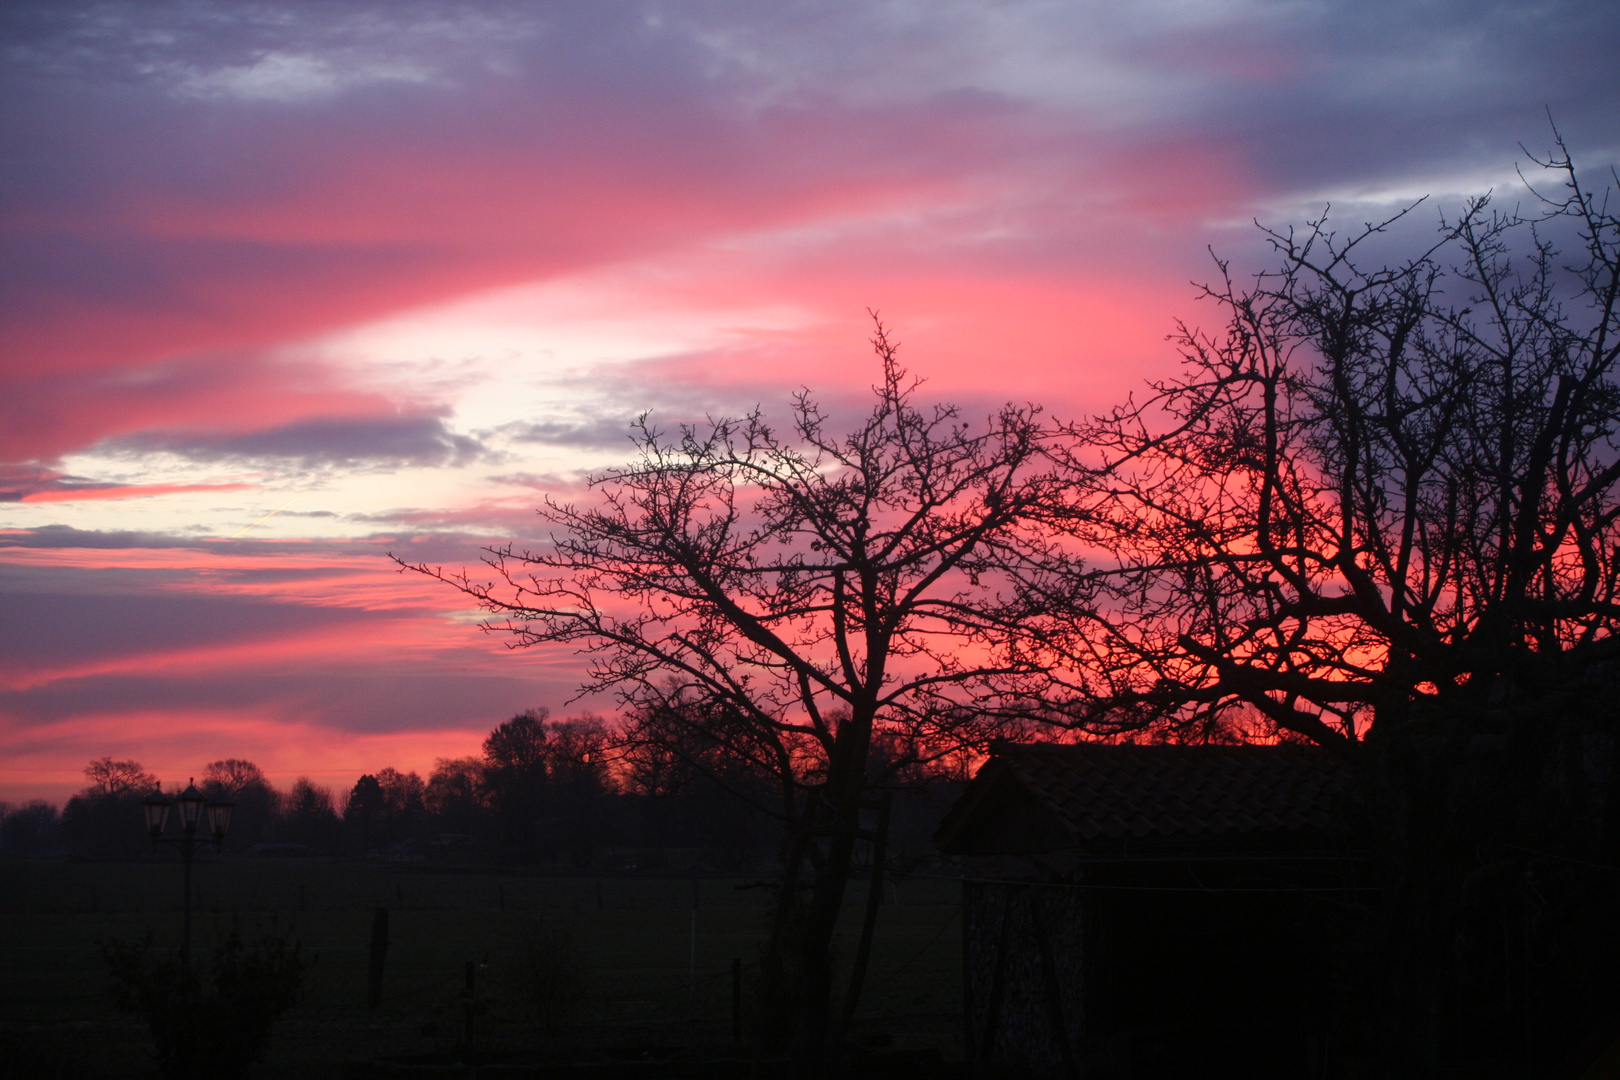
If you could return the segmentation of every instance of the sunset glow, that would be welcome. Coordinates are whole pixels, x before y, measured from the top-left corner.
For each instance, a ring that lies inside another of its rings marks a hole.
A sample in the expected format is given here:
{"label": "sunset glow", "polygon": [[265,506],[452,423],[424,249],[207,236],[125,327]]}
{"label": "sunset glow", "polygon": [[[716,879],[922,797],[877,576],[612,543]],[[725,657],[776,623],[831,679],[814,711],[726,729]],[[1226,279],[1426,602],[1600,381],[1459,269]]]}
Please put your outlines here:
{"label": "sunset glow", "polygon": [[612,712],[611,700],[571,701],[584,661],[569,652],[514,651],[480,631],[466,597],[397,568],[387,557],[476,570],[483,545],[540,540],[532,510],[544,497],[578,498],[589,473],[626,460],[629,422],[644,411],[665,427],[762,406],[774,416],[805,386],[838,414],[858,405],[875,376],[869,310],[880,313],[929,400],[955,401],[976,418],[1013,399],[1066,419],[1105,409],[1177,367],[1168,334],[1205,316],[1195,283],[1216,274],[1211,248],[1242,275],[1266,264],[1253,219],[1285,227],[1323,210],[1359,225],[1427,193],[1447,207],[1461,194],[1514,185],[1513,163],[1548,140],[1548,112],[1594,177],[1620,152],[1613,8],[1596,4],[1530,22],[1504,10],[1442,13],[1403,5],[1139,4],[523,4],[478,0],[462,5],[14,4],[1,21],[0,238],[0,800],[67,797],[91,757],[133,757],[167,782],[220,757],[250,758],[281,786],[302,774],[345,790],[360,772],[475,753],[489,728],[527,707]]}

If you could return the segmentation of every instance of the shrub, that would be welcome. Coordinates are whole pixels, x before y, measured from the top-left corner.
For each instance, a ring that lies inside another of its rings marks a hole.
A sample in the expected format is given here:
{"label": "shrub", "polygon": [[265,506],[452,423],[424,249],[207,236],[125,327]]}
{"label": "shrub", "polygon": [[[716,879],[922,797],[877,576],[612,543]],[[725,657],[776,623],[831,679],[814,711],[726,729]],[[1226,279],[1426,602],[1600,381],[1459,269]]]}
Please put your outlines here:
{"label": "shrub", "polygon": [[118,1006],[141,1017],[147,1023],[156,1045],[155,1060],[166,1076],[181,1080],[199,1077],[227,1079],[238,1076],[247,1065],[265,1057],[275,1020],[295,1005],[305,966],[300,945],[267,936],[247,945],[235,931],[214,952],[205,972],[203,964],[153,947],[150,936],[136,944],[114,941],[101,945],[111,978],[111,993]]}

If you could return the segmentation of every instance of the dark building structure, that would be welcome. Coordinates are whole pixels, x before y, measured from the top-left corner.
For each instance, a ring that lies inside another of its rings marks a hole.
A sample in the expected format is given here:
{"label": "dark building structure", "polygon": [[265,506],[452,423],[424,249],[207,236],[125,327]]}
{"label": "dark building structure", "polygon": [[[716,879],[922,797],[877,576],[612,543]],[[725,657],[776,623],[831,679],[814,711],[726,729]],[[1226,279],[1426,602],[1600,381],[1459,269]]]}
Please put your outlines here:
{"label": "dark building structure", "polygon": [[964,1017],[967,1052],[976,1060],[1022,1060],[1036,1076],[1121,1080],[1187,1076],[1300,1077],[1320,1075],[1333,969],[1326,954],[1353,908],[1367,901],[1356,871],[1362,865],[1335,812],[1349,779],[1339,760],[1314,746],[1000,745],[944,819],[936,840],[963,863]]}

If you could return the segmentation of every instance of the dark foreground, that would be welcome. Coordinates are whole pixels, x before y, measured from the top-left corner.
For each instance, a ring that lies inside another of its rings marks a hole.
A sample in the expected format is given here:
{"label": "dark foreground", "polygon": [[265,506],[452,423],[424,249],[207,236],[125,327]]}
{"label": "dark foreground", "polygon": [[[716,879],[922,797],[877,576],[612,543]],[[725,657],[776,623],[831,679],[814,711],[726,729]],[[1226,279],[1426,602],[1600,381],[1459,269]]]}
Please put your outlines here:
{"label": "dark foreground", "polygon": [[[775,1074],[781,1063],[752,1062],[733,1025],[750,1023],[768,891],[735,879],[551,874],[358,861],[225,859],[198,865],[199,910],[194,913],[193,953],[202,957],[234,930],[249,940],[267,934],[300,943],[309,966],[298,1007],[279,1023],[267,1059],[249,1070],[248,1077],[543,1076],[747,1076]],[[98,941],[152,938],[157,946],[178,946],[181,934],[179,866],[161,857],[141,863],[0,862],[0,1056],[7,1076],[158,1078],[145,1026],[114,1008]],[[855,1075],[961,1075],[959,885],[949,879],[897,880],[882,912],[854,1040],[867,1048],[848,1065]],[[380,1005],[367,1007],[369,944],[378,906],[388,908],[388,938]],[[839,942],[840,960],[852,957],[861,913],[851,906]],[[741,997],[734,996],[733,959],[741,962]],[[468,1000],[472,1001],[473,1043],[467,1044]],[[466,992],[468,962],[473,965],[473,996]]]}

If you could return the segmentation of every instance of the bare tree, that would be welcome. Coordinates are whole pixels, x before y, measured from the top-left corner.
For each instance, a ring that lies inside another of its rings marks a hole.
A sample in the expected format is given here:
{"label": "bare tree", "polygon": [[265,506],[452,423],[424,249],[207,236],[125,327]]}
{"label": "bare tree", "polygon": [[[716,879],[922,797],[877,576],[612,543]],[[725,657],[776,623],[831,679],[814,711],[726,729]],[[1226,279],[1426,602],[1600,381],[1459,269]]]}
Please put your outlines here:
{"label": "bare tree", "polygon": [[[1044,524],[1065,498],[1068,482],[1042,454],[1049,433],[1035,409],[1009,406],[976,427],[948,405],[925,409],[914,403],[915,388],[880,323],[872,343],[883,368],[866,420],[842,437],[807,391],[794,397],[791,435],[779,434],[759,412],[665,435],[643,417],[634,429],[640,460],[594,479],[599,500],[585,507],[548,501],[539,514],[554,531],[546,547],[491,549],[492,582],[414,565],[478,599],[495,617],[485,628],[512,636],[514,645],[576,644],[593,659],[584,692],[615,691],[632,714],[657,719],[631,736],[663,739],[668,747],[718,744],[777,780],[772,809],[789,827],[777,922],[767,966],[768,996],[795,996],[793,1035],[813,1066],[827,1041],[833,981],[831,939],[861,835],[860,812],[875,782],[871,749],[876,734],[926,757],[984,743],[1001,729],[1001,716],[1051,691],[1048,643],[1053,596],[1073,588],[1072,563]],[[787,970],[798,971],[797,993],[788,991]]]}
{"label": "bare tree", "polygon": [[[1366,266],[1363,254],[1406,215],[1340,237],[1321,219],[1302,231],[1267,231],[1280,265],[1244,289],[1226,272],[1205,292],[1229,317],[1222,334],[1181,329],[1182,375],[1151,385],[1151,394],[1077,430],[1068,451],[1095,484],[1078,536],[1095,553],[1077,650],[1090,697],[1075,722],[1098,732],[1150,725],[1186,737],[1211,737],[1235,708],[1257,711],[1280,737],[1312,740],[1357,760],[1395,867],[1389,895],[1388,996],[1398,1012],[1393,1043],[1440,1045],[1418,1017],[1461,1008],[1457,961],[1467,905],[1511,863],[1522,889],[1526,865],[1506,844],[1546,850],[1575,843],[1577,818],[1548,807],[1602,786],[1590,738],[1613,740],[1620,582],[1620,304],[1620,223],[1603,195],[1584,188],[1562,143],[1542,165],[1563,188],[1532,215],[1497,211],[1489,195],[1467,201],[1426,254],[1396,266]],[[1610,799],[1609,836],[1570,857],[1611,863],[1620,851],[1620,823]],[[1526,799],[1541,807],[1542,833],[1527,832]]]}
{"label": "bare tree", "polygon": [[269,789],[271,785],[262,770],[253,762],[243,759],[230,758],[214,761],[205,766],[203,777],[204,787],[213,789],[223,796],[234,799],[239,798],[247,791],[254,788]]}
{"label": "bare tree", "polygon": [[135,760],[117,760],[105,756],[89,762],[82,772],[90,783],[82,794],[86,796],[119,798],[131,795],[147,795],[157,786],[157,779],[153,774],[146,772]]}
{"label": "bare tree", "polygon": [[62,831],[75,853],[83,855],[102,855],[131,853],[141,850],[144,834],[141,830],[141,800],[156,788],[157,778],[143,769],[137,761],[102,757],[88,763],[83,771],[89,785],[67,801],[62,814]]}

